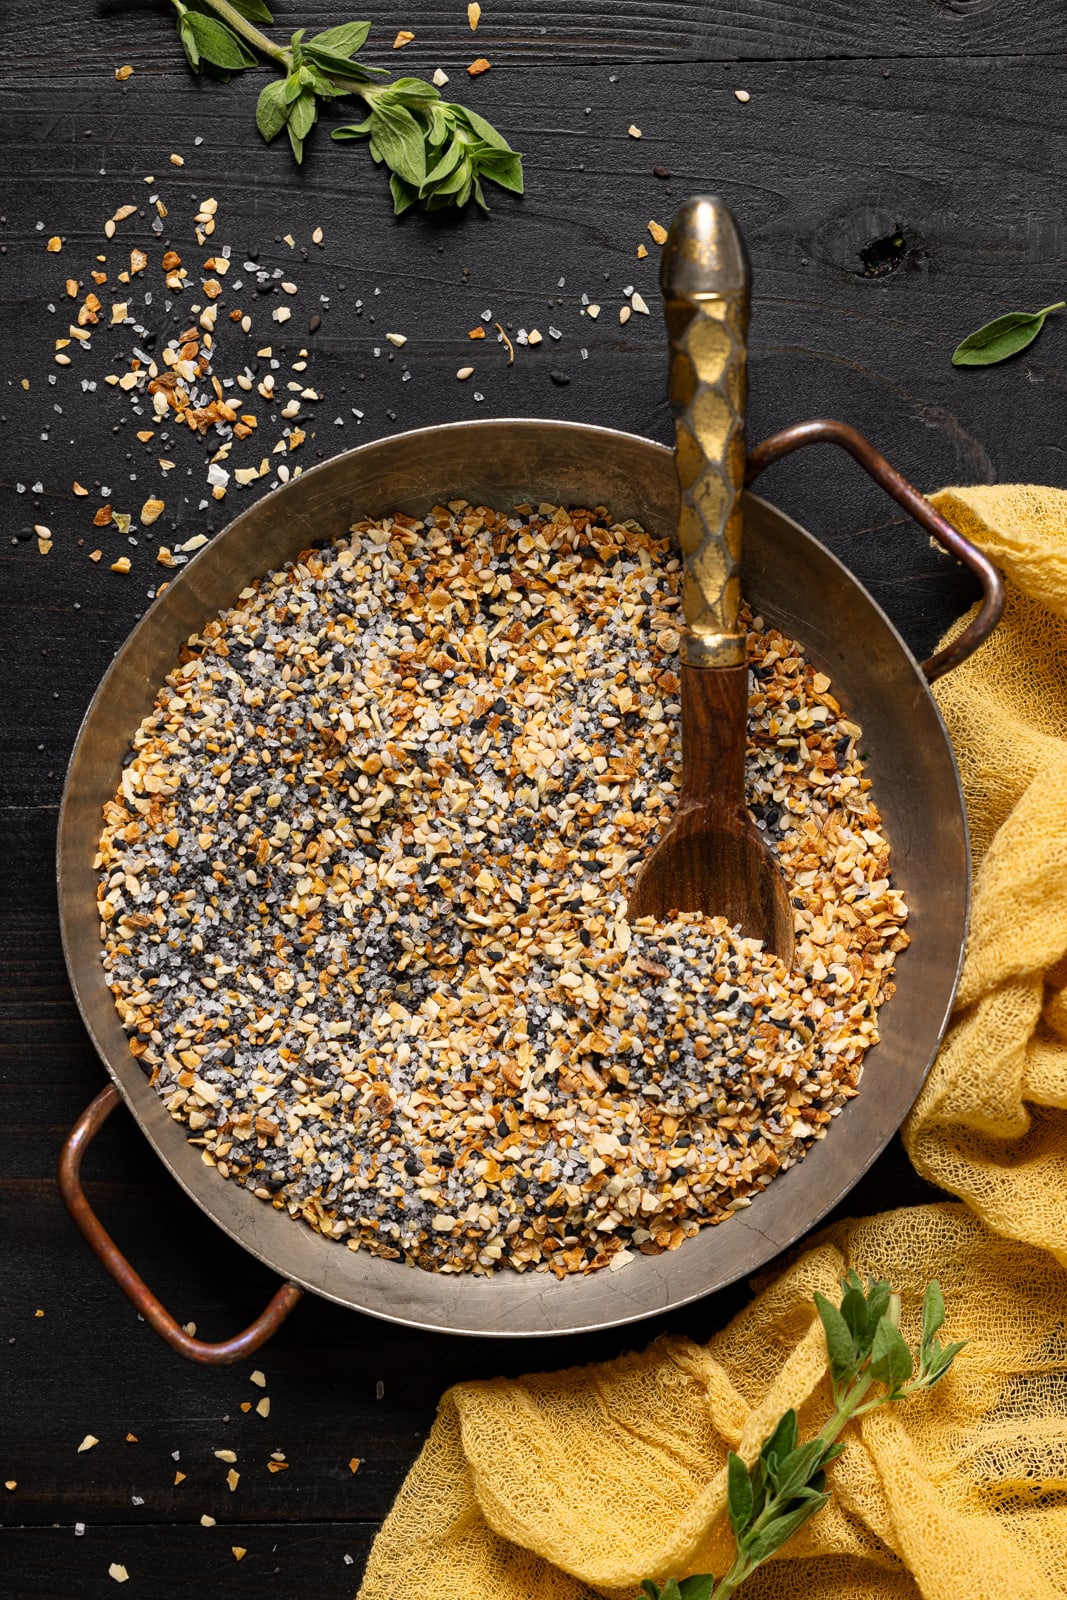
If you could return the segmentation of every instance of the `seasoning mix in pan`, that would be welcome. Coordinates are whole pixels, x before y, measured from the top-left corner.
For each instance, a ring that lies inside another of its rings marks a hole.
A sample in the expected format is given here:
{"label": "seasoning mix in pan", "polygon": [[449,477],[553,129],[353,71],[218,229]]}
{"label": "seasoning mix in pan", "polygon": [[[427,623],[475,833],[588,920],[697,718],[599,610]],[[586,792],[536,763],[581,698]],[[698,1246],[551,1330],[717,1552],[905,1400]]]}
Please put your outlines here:
{"label": "seasoning mix in pan", "polygon": [[745,1205],[821,1136],[855,1090],[905,936],[906,907],[890,882],[889,849],[862,765],[861,737],[796,644],[751,617],[748,788],[751,810],[777,851],[795,911],[796,951],[791,969],[717,920],[690,913],[666,924],[626,923],[627,888],[673,807],[680,760],[677,658],[680,564],[667,543],[597,511],[522,506],[507,514],[454,501],[421,521],[402,515],[357,523],[350,536],[264,578],[188,643],[136,736],[97,854],[104,967],[131,1045],[165,1103],[219,1173],[346,1245],[441,1271],[542,1268],[565,1276],[667,1249]]}

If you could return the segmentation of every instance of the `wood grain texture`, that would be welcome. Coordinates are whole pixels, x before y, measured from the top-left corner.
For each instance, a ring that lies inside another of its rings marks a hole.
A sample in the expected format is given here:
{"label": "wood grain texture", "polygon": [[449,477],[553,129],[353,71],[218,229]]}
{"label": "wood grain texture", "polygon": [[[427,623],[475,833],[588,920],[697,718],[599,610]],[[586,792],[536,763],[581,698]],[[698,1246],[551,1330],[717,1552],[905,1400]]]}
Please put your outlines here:
{"label": "wood grain texture", "polygon": [[[351,1596],[369,1541],[426,1433],[443,1387],[465,1378],[607,1357],[669,1328],[703,1338],[744,1300],[744,1287],[651,1324],[599,1338],[508,1345],[407,1333],[308,1299],[259,1358],[273,1407],[267,1421],[239,1409],[260,1396],[241,1368],[208,1373],[173,1357],[138,1319],[89,1253],[58,1201],[53,1169],[63,1133],[103,1081],[68,988],[58,939],[52,848],[66,758],[94,686],[160,577],[155,548],[220,528],[261,486],[201,509],[207,451],[193,435],[175,442],[166,513],[135,549],[90,522],[104,486],[127,505],[158,487],[157,451],[137,443],[126,403],[100,381],[118,340],[102,329],[85,365],[56,368],[53,341],[65,332],[63,278],[152,237],[147,216],[131,217],[110,246],[102,226],[118,205],[166,196],[169,237],[185,252],[197,203],[219,199],[219,239],[292,272],[301,292],[284,333],[257,301],[253,337],[291,360],[302,346],[318,392],[304,462],[387,432],[475,415],[549,415],[604,423],[667,441],[671,433],[650,218],[664,222],[688,193],[717,189],[739,217],[753,258],[749,439],[811,415],[837,415],[859,427],[920,487],[998,478],[1062,481],[1066,333],[1053,321],[1023,358],[982,373],[950,367],[957,338],[999,312],[1059,299],[1065,274],[1061,176],[1067,157],[1063,8],[1049,0],[896,0],[877,9],[851,1],[490,5],[472,36],[461,4],[370,5],[376,59],[407,73],[450,72],[453,93],[493,119],[526,155],[527,198],[495,197],[491,218],[391,218],[382,180],[362,150],[337,147],[318,129],[302,171],[251,132],[260,73],[225,87],[196,83],[183,66],[165,6],[51,4],[44,39],[40,5],[8,0],[0,13],[0,300],[5,356],[0,394],[0,597],[4,915],[0,928],[0,1472],[3,1528],[0,1600],[113,1594],[107,1563],[120,1559],[162,1599],[240,1591]],[[182,1197],[127,1118],[117,1113],[86,1162],[92,1203],[166,1304],[208,1338],[232,1333],[267,1301],[273,1281]],[[968,581],[846,461],[812,455],[775,466],[759,489],[827,540],[873,590],[920,654],[974,594]],[[895,1142],[841,1210],[857,1214],[927,1196]],[[511,365],[492,338],[476,348],[474,382],[454,380],[484,311],[510,329],[540,326],[546,339]],[[135,562],[125,579],[87,560],[98,544]],[[617,322],[627,285],[644,293],[653,315]],[[237,1449],[242,1482],[231,1497],[214,1449]],[[351,12],[316,0],[298,20],[328,26]],[[39,521],[55,531],[50,557],[20,536]],[[161,339],[185,324],[181,305],[157,319]],[[386,46],[401,21],[417,40],[395,56]],[[494,70],[471,83],[463,66],[481,52]],[[406,332],[409,343],[390,361],[384,331]],[[289,1471],[269,1475],[265,1456],[285,1448]],[[605,306],[598,323],[580,315],[583,293]],[[225,371],[245,358],[225,333]],[[91,1430],[102,1443],[80,1456],[76,1444]],[[125,85],[112,72],[127,60],[137,69]]]}
{"label": "wood grain texture", "polygon": [[737,925],[746,937],[760,939],[789,966],[793,952],[793,912],[775,852],[750,816],[745,800],[745,756],[749,676],[747,664],[723,668],[697,668],[683,662],[680,666],[683,756],[682,792],[668,828],[640,868],[627,907],[631,923],[649,915],[663,922],[679,912],[699,911]]}
{"label": "wood grain texture", "polygon": [[[3,1530],[5,1574],[0,1575],[0,1592],[30,1600],[113,1600],[116,1594],[150,1593],[157,1600],[190,1600],[190,1596],[262,1597],[265,1592],[289,1600],[350,1600],[373,1538],[369,1527],[342,1520],[334,1523],[282,1524],[220,1519],[216,1527],[206,1528],[145,1517],[139,1526],[88,1523],[83,1536],[76,1535],[72,1524],[48,1529]],[[131,1588],[119,1590],[107,1571],[113,1562],[126,1566]],[[248,1551],[239,1562],[231,1554],[234,1546]],[[3,1587],[17,1573],[18,1590]]]}
{"label": "wood grain texture", "polygon": [[[376,64],[424,70],[424,58],[458,73],[478,54],[494,62],[538,68],[555,90],[555,69],[596,61],[723,61],[913,58],[950,55],[1053,55],[1067,47],[1067,20],[1056,0],[1032,0],[1025,8],[1006,0],[896,0],[873,8],[843,0],[747,0],[622,0],[576,5],[557,0],[485,5],[476,36],[468,28],[465,5],[443,0],[398,10],[391,0],[371,0],[356,7],[356,15],[373,23],[365,55]],[[5,6],[10,52],[36,65],[60,62],[65,69],[82,68],[85,59],[115,65],[119,59],[179,73],[182,67],[167,43],[174,30],[168,8],[141,0],[100,0],[97,24],[83,41],[85,10],[67,0],[48,6],[55,33],[44,47],[37,8],[23,0]],[[330,26],[350,13],[321,0],[301,5],[286,0],[272,7],[282,41],[293,27],[306,24],[311,32]],[[399,25],[415,32],[415,42],[394,55],[391,46]]]}

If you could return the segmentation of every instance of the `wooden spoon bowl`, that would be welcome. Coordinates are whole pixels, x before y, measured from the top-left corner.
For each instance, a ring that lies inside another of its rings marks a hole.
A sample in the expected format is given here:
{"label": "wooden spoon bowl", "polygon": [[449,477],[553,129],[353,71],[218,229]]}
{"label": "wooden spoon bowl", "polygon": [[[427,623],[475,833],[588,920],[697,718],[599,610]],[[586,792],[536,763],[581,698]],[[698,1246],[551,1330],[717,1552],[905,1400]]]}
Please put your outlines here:
{"label": "wooden spoon bowl", "polygon": [[650,917],[666,922],[683,910],[723,916],[746,937],[761,940],[789,966],[793,952],[793,917],[786,886],[772,849],[746,807],[744,780],[748,687],[748,667],[694,668],[681,664],[683,779],[679,803],[665,833],[643,865],[628,903],[629,921]]}

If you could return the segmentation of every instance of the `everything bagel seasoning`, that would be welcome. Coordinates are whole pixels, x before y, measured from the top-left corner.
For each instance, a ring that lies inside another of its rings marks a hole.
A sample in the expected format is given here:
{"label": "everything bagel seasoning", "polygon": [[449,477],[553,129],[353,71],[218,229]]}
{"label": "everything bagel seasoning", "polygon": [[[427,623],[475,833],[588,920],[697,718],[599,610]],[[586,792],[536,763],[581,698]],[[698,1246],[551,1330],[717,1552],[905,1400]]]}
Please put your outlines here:
{"label": "everything bagel seasoning", "polygon": [[522,506],[507,514],[454,501],[420,521],[403,515],[357,523],[350,534],[254,584],[188,643],[135,737],[97,854],[104,968],[134,1053],[208,1165],[347,1246],[437,1270],[550,1269],[562,1277],[667,1249],[746,1204],[822,1135],[856,1088],[905,935],[906,908],[889,878],[889,849],[858,752],[860,736],[796,643],[749,617],[748,801],[788,880],[797,938],[792,970],[717,919],[688,914],[668,924],[626,923],[626,892],[673,809],[680,766],[678,671],[680,563],[667,544],[604,512]]}

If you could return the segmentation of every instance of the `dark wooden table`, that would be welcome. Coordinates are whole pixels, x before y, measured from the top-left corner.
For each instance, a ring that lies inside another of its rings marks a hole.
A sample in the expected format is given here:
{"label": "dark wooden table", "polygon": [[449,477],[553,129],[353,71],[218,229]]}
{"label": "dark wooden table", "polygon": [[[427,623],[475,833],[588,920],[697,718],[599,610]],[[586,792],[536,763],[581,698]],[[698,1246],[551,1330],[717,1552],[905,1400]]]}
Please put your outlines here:
{"label": "dark wooden table", "polygon": [[[111,1595],[110,1562],[127,1566],[135,1595],[352,1596],[371,1540],[430,1424],[439,1393],[456,1379],[594,1359],[643,1342],[666,1326],[705,1337],[745,1299],[745,1286],[644,1327],[548,1344],[420,1336],[308,1299],[260,1358],[272,1406],[268,1421],[240,1407],[261,1397],[245,1367],[204,1371],[169,1353],[93,1260],[63,1209],[53,1176],[62,1136],[104,1079],[68,989],[59,943],[51,852],[65,763],[93,687],[164,573],[154,553],[220,527],[270,480],[202,509],[208,448],[194,433],[173,439],[166,478],[125,393],[103,381],[132,341],[103,327],[67,367],[52,359],[75,306],[63,287],[106,259],[105,318],[130,247],[143,245],[152,263],[128,291],[161,345],[189,321],[182,302],[164,311],[158,258],[169,241],[196,270],[212,246],[233,245],[223,308],[249,254],[299,285],[288,325],[268,315],[286,297],[245,292],[256,348],[270,342],[285,367],[306,347],[310,403],[303,463],[394,430],[485,414],[578,418],[668,439],[655,249],[645,229],[696,190],[725,195],[747,234],[754,265],[750,439],[810,415],[842,416],[867,433],[919,487],[997,479],[1062,481],[1066,331],[1052,325],[1025,356],[992,371],[955,371],[948,358],[959,337],[1002,310],[1045,306],[1064,294],[1062,174],[1067,163],[1067,18],[1054,0],[898,0],[877,8],[841,0],[740,0],[733,6],[663,0],[487,2],[475,39],[460,1],[371,6],[370,58],[408,74],[447,70],[452,92],[496,121],[526,155],[527,198],[493,194],[493,216],[392,218],[383,180],[361,148],[335,146],[317,129],[303,169],[258,142],[251,121],[261,74],[223,86],[194,80],[181,59],[168,6],[8,2],[3,8],[0,272],[5,320],[0,398],[5,746],[0,781],[4,834],[0,1335],[0,1481],[0,1594],[7,1600]],[[120,1111],[87,1163],[92,1202],[167,1304],[211,1339],[236,1331],[272,1293],[270,1277],[187,1203]],[[825,538],[860,574],[921,653],[972,595],[966,581],[845,459],[814,453],[768,473],[764,491]],[[926,1195],[894,1145],[843,1208],[856,1215]],[[118,510],[160,492],[167,511],[136,545],[91,520],[107,489]],[[547,337],[508,366],[503,345],[466,338],[487,310],[510,331],[538,326]],[[348,18],[344,7],[286,3],[284,23],[323,27]],[[203,252],[192,241],[192,215],[207,196],[218,200],[218,230]],[[221,315],[217,371],[237,371],[245,346]],[[625,286],[641,290],[653,313],[617,322]],[[241,1483],[229,1494],[217,1449],[238,1451]],[[139,208],[106,239],[103,223],[126,203]],[[471,82],[464,67],[484,53],[493,70]],[[401,55],[389,48],[398,26],[417,36]],[[38,554],[36,523],[52,529],[52,552]],[[580,315],[583,295],[605,307],[598,322]],[[281,436],[260,402],[266,449]],[[284,1449],[289,1469],[268,1473],[271,1450]],[[153,235],[154,193],[170,214]]]}

